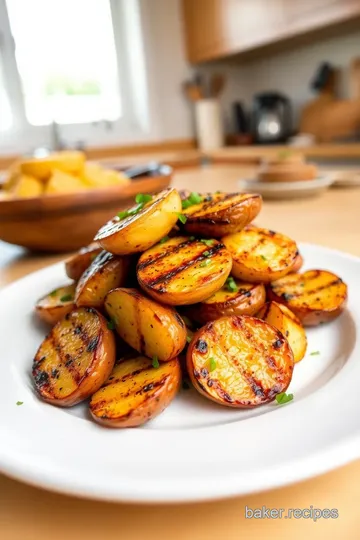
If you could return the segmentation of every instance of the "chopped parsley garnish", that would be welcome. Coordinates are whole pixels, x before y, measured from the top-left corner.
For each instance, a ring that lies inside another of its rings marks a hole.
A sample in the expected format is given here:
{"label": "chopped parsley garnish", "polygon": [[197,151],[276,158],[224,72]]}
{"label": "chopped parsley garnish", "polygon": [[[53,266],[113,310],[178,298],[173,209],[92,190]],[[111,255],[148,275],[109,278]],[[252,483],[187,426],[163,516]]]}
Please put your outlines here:
{"label": "chopped parsley garnish", "polygon": [[191,328],[193,327],[193,323],[192,322],[187,316],[182,315],[182,318],[186,326]]}
{"label": "chopped parsley garnish", "polygon": [[215,370],[217,366],[216,363],[214,356],[213,358],[212,356],[209,360],[209,371],[211,372]]}
{"label": "chopped parsley garnish", "polygon": [[201,239],[199,240],[207,246],[209,247],[213,247],[212,246],[214,242],[214,240],[210,239]]}
{"label": "chopped parsley garnish", "polygon": [[110,319],[107,324],[107,328],[110,330],[114,330],[116,326],[115,321],[112,319]]}
{"label": "chopped parsley garnish", "polygon": [[202,261],[199,266],[201,267],[205,267],[209,265],[211,261],[212,260],[209,259]]}
{"label": "chopped parsley garnish", "polygon": [[63,296],[60,299],[61,302],[67,302],[73,300],[73,296],[71,294],[67,294]]}
{"label": "chopped parsley garnish", "polygon": [[56,289],[54,290],[50,293],[50,296],[53,297],[57,295],[58,290]]}
{"label": "chopped parsley garnish", "polygon": [[129,209],[124,211],[120,211],[117,215],[117,217],[121,220],[122,220],[130,216],[133,216],[137,214],[142,210],[145,205],[145,202],[139,202],[137,205]]}
{"label": "chopped parsley garnish", "polygon": [[178,218],[181,223],[184,224],[186,223],[187,219],[187,218],[184,214],[178,213],[177,214]]}
{"label": "chopped parsley garnish", "polygon": [[281,404],[279,405],[285,404],[293,400],[293,394],[287,394],[284,392],[277,394],[276,396],[276,400],[277,404]]}
{"label": "chopped parsley garnish", "polygon": [[187,343],[190,343],[192,341],[192,337],[188,335],[186,338]]}
{"label": "chopped parsley garnish", "polygon": [[151,195],[147,194],[137,194],[135,198],[135,202],[139,204],[140,203],[144,203],[144,204],[151,201],[153,197]]}
{"label": "chopped parsley garnish", "polygon": [[17,401],[16,404],[18,406],[23,405],[24,402],[20,401]]}
{"label": "chopped parsley garnish", "polygon": [[158,357],[157,356],[153,356],[152,361],[152,366],[155,368],[159,368],[160,364],[159,363]]}
{"label": "chopped parsley garnish", "polygon": [[267,261],[267,259],[264,255],[260,255],[263,260],[266,261]]}
{"label": "chopped parsley garnish", "polygon": [[169,236],[167,236],[163,237],[160,241],[160,244],[163,244],[169,240]]}
{"label": "chopped parsley garnish", "polygon": [[230,292],[237,292],[238,290],[238,286],[237,286],[235,281],[233,277],[229,276],[231,277],[228,277],[225,283],[225,284],[227,288]]}
{"label": "chopped parsley garnish", "polygon": [[212,254],[208,251],[206,251],[202,253],[203,256],[208,257]]}
{"label": "chopped parsley garnish", "polygon": [[310,356],[320,355],[320,351],[314,351],[310,353]]}
{"label": "chopped parsley garnish", "polygon": [[196,192],[191,192],[191,193],[188,198],[182,201],[182,208],[185,209],[186,209],[194,205],[201,203],[203,200],[203,198]]}

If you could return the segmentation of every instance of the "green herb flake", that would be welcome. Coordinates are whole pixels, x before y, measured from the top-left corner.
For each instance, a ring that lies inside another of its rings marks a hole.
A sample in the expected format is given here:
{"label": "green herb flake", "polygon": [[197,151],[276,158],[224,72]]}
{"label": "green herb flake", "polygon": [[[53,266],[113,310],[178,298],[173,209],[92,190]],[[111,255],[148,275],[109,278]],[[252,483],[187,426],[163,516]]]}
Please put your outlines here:
{"label": "green herb flake", "polygon": [[276,400],[277,404],[282,405],[287,403],[293,400],[294,397],[293,394],[287,394],[284,392],[283,392],[276,395]]}
{"label": "green herb flake", "polygon": [[214,240],[210,239],[200,239],[200,242],[204,243],[206,246],[211,247],[213,246]]}
{"label": "green herb flake", "polygon": [[121,220],[122,220],[128,217],[129,215],[128,210],[124,210],[126,211],[121,211],[117,213],[117,217]]}
{"label": "green herb flake", "polygon": [[211,261],[212,260],[208,259],[206,260],[201,262],[199,266],[201,267],[205,267],[209,265]]}
{"label": "green herb flake", "polygon": [[310,356],[313,356],[320,355],[320,351],[314,351],[310,353]]}
{"label": "green herb flake", "polygon": [[187,343],[190,343],[192,341],[192,337],[188,335],[186,338]]}
{"label": "green herb flake", "polygon": [[67,294],[63,296],[60,299],[61,302],[67,302],[73,300],[73,296],[71,294]]}
{"label": "green herb flake", "polygon": [[57,289],[53,290],[49,295],[49,296],[54,297],[57,295],[58,291]]}
{"label": "green herb flake", "polygon": [[193,323],[192,322],[187,316],[181,315],[182,318],[186,326],[191,328],[193,327]]}
{"label": "green herb flake", "polygon": [[189,239],[189,241],[194,241],[195,239],[195,237],[194,236],[190,236]]}
{"label": "green herb flake", "polygon": [[263,260],[266,261],[267,261],[267,259],[264,255],[260,255]]}
{"label": "green herb flake", "polygon": [[214,356],[213,358],[212,356],[209,360],[209,371],[211,372],[215,370],[217,366],[216,363]]}
{"label": "green herb flake", "polygon": [[169,236],[167,236],[163,237],[160,241],[160,244],[163,244],[169,240]]}
{"label": "green herb flake", "polygon": [[199,204],[203,201],[203,197],[196,192],[191,192],[190,197],[189,195],[188,199],[193,205],[198,204]]}
{"label": "green herb flake", "polygon": [[139,204],[139,203],[143,203],[145,204],[151,201],[152,201],[153,197],[151,195],[147,194],[137,194],[135,198],[135,202]]}
{"label": "green herb flake", "polygon": [[115,321],[112,319],[110,319],[107,324],[107,328],[110,330],[114,330],[116,326]]}
{"label": "green herb flake", "polygon": [[208,251],[204,251],[202,255],[206,257],[208,257],[212,254]]}
{"label": "green herb flake", "polygon": [[160,364],[159,363],[158,357],[155,355],[154,357],[153,355],[152,362],[152,366],[155,368],[159,368]]}
{"label": "green herb flake", "polygon": [[231,277],[228,277],[225,283],[225,284],[227,288],[230,292],[238,292],[238,286],[237,286],[235,281],[233,277],[229,276]]}
{"label": "green herb flake", "polygon": [[186,210],[187,209],[192,206],[192,203],[187,199],[186,199],[182,201],[182,209]]}
{"label": "green herb flake", "polygon": [[144,207],[145,203],[141,202],[142,203],[139,203],[134,207],[129,210],[128,211],[128,216],[132,216],[135,215]]}
{"label": "green herb flake", "polygon": [[218,190],[214,193],[216,194],[220,194],[221,192],[222,191]]}
{"label": "green herb flake", "polygon": [[191,387],[189,383],[185,378],[182,382],[182,388],[185,390],[189,390]]}
{"label": "green herb flake", "polygon": [[19,406],[23,405],[24,402],[22,401],[18,401],[17,400],[16,405]]}
{"label": "green herb flake", "polygon": [[176,213],[180,222],[183,224],[185,224],[187,220],[187,218],[184,214],[178,213]]}

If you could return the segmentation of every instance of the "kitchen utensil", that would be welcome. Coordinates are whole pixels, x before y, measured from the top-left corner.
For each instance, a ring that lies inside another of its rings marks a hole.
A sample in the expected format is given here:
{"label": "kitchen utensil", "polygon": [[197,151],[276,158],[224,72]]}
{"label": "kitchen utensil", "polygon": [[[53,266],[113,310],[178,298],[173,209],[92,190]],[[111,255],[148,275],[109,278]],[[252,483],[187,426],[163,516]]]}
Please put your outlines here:
{"label": "kitchen utensil", "polygon": [[196,102],[195,111],[195,120],[198,146],[200,150],[210,150],[222,147],[224,144],[224,134],[219,101],[215,99],[210,98],[208,99],[203,99]]}
{"label": "kitchen utensil", "polygon": [[253,103],[252,125],[252,129],[256,142],[269,144],[283,142],[291,135],[291,107],[288,98],[278,93],[272,92],[268,92],[255,96]]}

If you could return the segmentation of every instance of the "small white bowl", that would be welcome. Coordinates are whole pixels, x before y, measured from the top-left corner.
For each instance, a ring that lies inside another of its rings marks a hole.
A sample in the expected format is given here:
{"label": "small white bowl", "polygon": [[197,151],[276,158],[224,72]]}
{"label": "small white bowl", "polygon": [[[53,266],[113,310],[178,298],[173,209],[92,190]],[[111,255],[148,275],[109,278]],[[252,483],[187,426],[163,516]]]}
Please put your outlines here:
{"label": "small white bowl", "polygon": [[332,175],[324,175],[312,180],[292,182],[261,182],[256,179],[243,179],[239,180],[239,186],[241,190],[255,192],[261,194],[264,199],[288,199],[301,198],[315,196],[326,190],[330,186],[334,183],[335,179]]}

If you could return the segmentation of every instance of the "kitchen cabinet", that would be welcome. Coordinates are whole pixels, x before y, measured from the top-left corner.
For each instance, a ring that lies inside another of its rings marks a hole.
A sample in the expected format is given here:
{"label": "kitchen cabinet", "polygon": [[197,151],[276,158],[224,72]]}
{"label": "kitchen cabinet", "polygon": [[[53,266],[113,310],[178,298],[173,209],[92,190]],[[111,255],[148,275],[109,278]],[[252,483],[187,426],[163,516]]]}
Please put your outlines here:
{"label": "kitchen cabinet", "polygon": [[360,0],[182,0],[184,19],[185,38],[188,58],[190,62],[195,63],[221,58],[230,55],[246,53],[272,44],[286,41],[309,33],[339,26],[343,23],[360,18]]}

